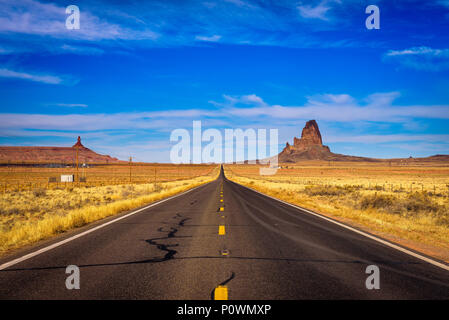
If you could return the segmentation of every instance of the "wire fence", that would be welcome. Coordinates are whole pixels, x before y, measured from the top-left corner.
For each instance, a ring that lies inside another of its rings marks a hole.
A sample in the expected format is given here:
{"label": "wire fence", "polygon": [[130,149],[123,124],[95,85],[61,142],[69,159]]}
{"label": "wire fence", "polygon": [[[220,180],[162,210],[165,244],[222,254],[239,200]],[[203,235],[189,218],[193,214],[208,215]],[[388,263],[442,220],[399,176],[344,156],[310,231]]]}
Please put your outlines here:
{"label": "wire fence", "polygon": [[[178,181],[190,179],[211,174],[216,166],[176,167],[166,168],[154,166],[136,166],[127,168],[107,167],[99,168],[81,168],[77,174],[73,168],[62,170],[46,170],[34,168],[27,168],[21,167],[6,171],[0,172],[0,193],[45,190],[59,190],[75,188],[86,188],[119,185],[127,185],[157,183],[173,181]],[[61,175],[73,175],[73,182],[61,182]]]}
{"label": "wire fence", "polygon": [[438,196],[445,196],[449,197],[449,181],[442,183],[424,183],[420,181],[392,182],[387,182],[383,183],[368,181],[361,181],[352,183],[348,183],[345,179],[335,182],[328,182],[332,179],[321,178],[321,179],[290,175],[288,178],[285,176],[262,176],[258,174],[252,174],[236,172],[229,167],[225,170],[232,176],[233,175],[243,177],[250,179],[268,182],[299,185],[303,187],[343,188],[348,188],[360,190],[375,191],[380,191],[396,193],[409,193],[420,192]]}

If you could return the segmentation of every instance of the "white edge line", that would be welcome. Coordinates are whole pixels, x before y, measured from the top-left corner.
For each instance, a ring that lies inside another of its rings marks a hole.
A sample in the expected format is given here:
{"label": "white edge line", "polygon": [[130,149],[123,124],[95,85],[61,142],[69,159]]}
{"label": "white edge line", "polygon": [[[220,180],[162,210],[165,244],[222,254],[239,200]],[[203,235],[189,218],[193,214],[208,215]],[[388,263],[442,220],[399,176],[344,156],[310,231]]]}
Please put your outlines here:
{"label": "white edge line", "polygon": [[257,193],[270,198],[298,209],[320,218],[338,225],[352,231],[371,239],[381,243],[395,249],[419,259],[441,268],[449,272],[449,266],[414,252],[394,244],[390,242],[351,227],[345,224],[329,218],[320,214],[314,212],[307,209],[268,195],[241,184],[228,179],[230,181],[244,187]]}
{"label": "white edge line", "polygon": [[144,207],[112,220],[95,227],[53,244],[35,251],[13,260],[0,265],[0,270],[3,270],[9,267],[29,259],[58,247],[97,230],[138,213],[152,207],[160,204],[167,201],[178,197],[188,193],[205,185],[209,183],[206,183],[181,193],[159,201]]}

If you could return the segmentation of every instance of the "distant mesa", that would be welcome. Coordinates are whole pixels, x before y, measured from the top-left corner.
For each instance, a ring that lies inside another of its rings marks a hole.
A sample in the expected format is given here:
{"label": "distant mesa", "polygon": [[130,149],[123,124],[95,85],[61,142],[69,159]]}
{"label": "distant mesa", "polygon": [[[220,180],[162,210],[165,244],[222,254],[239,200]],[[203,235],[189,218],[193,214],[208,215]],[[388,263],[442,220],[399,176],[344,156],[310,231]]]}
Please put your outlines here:
{"label": "distant mesa", "polygon": [[76,151],[78,148],[78,153],[79,163],[118,163],[122,161],[107,155],[101,155],[85,147],[81,141],[81,137],[78,136],[77,142],[71,147],[64,147],[22,146],[0,146],[0,162],[21,163],[74,163],[76,155]]}

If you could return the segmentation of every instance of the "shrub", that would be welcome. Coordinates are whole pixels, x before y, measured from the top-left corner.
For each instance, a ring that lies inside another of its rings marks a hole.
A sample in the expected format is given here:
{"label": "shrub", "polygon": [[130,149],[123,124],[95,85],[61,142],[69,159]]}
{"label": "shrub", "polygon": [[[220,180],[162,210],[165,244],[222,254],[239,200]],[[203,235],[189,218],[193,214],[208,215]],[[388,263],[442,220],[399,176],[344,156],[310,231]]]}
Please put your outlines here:
{"label": "shrub", "polygon": [[406,197],[400,197],[392,195],[378,194],[364,196],[360,201],[360,205],[361,209],[373,208],[398,213],[403,212],[409,214],[417,214],[421,212],[435,213],[444,212],[444,207],[434,202],[428,194],[424,192],[416,192],[407,195]]}
{"label": "shrub", "polygon": [[123,198],[127,198],[131,193],[125,190],[124,189],[121,193],[121,197]]}
{"label": "shrub", "polygon": [[163,188],[161,184],[157,183],[155,183],[154,186],[153,192],[157,193],[161,191],[162,191]]}
{"label": "shrub", "polygon": [[399,199],[394,196],[390,195],[384,195],[380,194],[380,195],[376,193],[377,194],[371,195],[367,195],[362,198],[360,202],[360,207],[363,209],[371,208],[382,209],[391,209],[394,204]]}
{"label": "shrub", "polygon": [[351,189],[339,186],[323,186],[320,185],[316,186],[306,186],[303,192],[310,196],[337,196],[345,194],[354,191]]}
{"label": "shrub", "polygon": [[39,197],[46,196],[46,190],[44,189],[37,189],[36,191],[35,189],[33,193],[35,197]]}
{"label": "shrub", "polygon": [[441,206],[437,204],[432,201],[431,197],[428,196],[428,194],[421,192],[416,192],[408,195],[404,201],[404,206],[407,211],[417,212],[420,211],[435,212],[439,211],[440,207]]}

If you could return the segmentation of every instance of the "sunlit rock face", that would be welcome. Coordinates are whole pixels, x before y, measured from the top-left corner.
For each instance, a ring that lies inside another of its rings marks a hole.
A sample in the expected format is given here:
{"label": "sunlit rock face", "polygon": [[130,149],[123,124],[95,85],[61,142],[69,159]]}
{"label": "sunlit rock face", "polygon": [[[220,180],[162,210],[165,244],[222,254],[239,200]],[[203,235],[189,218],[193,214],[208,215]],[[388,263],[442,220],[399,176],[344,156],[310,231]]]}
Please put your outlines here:
{"label": "sunlit rock face", "polygon": [[22,162],[31,163],[52,162],[57,163],[73,163],[76,159],[76,151],[78,150],[79,163],[85,162],[90,163],[117,163],[121,161],[108,155],[101,155],[85,147],[81,142],[81,138],[79,136],[77,142],[71,147],[54,147],[32,146],[0,146],[0,162],[5,162],[18,163]]}

